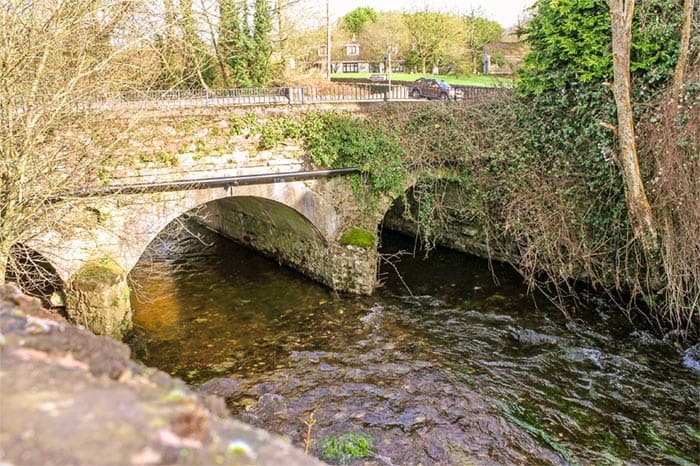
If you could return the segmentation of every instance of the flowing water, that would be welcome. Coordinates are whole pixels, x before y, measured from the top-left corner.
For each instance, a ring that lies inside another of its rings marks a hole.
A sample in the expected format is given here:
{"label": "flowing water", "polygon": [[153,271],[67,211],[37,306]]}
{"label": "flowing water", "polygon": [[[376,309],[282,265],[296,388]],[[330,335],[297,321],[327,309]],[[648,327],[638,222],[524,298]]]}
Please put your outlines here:
{"label": "flowing water", "polygon": [[[461,254],[439,248],[425,261],[423,254],[394,256],[394,266],[382,266],[383,286],[371,297],[339,296],[326,288],[195,225],[187,225],[192,235],[168,236],[152,245],[131,276],[135,289],[133,301],[135,329],[130,341],[138,359],[182,378],[205,392],[224,395],[233,413],[245,421],[285,435],[302,448],[312,414],[311,451],[320,456],[322,439],[335,433],[362,432],[372,437],[374,455],[356,464],[396,465],[525,464],[693,464],[700,462],[700,372],[695,359],[670,343],[629,325],[602,302],[594,302],[569,320],[544,301],[533,302],[520,278],[507,269]],[[395,235],[383,236],[383,251],[413,250],[413,240]]]}

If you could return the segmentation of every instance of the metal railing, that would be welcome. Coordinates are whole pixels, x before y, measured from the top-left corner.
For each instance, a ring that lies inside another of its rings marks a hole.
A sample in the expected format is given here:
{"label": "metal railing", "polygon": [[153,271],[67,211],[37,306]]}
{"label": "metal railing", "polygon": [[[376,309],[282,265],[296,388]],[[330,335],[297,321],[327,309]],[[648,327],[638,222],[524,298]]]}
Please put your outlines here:
{"label": "metal railing", "polygon": [[[262,105],[301,105],[327,103],[343,103],[412,100],[410,85],[391,85],[380,83],[331,83],[326,85],[317,86],[261,88],[145,90],[111,92],[98,95],[87,95],[72,103],[72,108],[83,111],[122,110],[162,110],[191,107],[216,107]],[[460,87],[460,100],[478,100],[497,96],[503,90],[480,87]],[[28,104],[17,103],[14,112],[21,112],[29,108],[41,105],[56,106],[50,96],[40,96]]]}
{"label": "metal railing", "polygon": [[[260,105],[339,103],[411,100],[410,86],[372,83],[334,83],[329,85],[300,87],[250,88],[215,89],[125,91],[109,93],[87,99],[78,104],[79,108],[87,110],[131,109],[161,109],[191,107],[214,107]],[[462,100],[477,100],[497,96],[500,90],[480,87],[460,87]]]}
{"label": "metal railing", "polygon": [[267,173],[210,178],[141,183],[122,185],[116,185],[95,187],[60,193],[50,198],[52,202],[67,198],[108,196],[118,194],[138,194],[190,190],[196,190],[216,188],[227,188],[239,186],[309,180],[362,173],[358,168],[349,167],[345,168],[308,170],[291,172]]}

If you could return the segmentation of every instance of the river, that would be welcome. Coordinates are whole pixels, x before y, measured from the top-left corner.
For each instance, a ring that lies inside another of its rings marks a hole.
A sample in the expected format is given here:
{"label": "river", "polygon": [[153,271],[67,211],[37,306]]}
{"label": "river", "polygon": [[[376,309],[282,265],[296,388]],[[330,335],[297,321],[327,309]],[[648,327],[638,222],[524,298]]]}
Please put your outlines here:
{"label": "river", "polygon": [[382,285],[372,297],[342,296],[190,222],[185,229],[160,235],[131,274],[135,330],[129,339],[137,359],[181,378],[206,392],[224,395],[233,414],[247,422],[284,435],[303,448],[311,414],[310,451],[320,456],[322,439],[347,432],[361,432],[372,438],[374,455],[356,464],[396,465],[527,464],[700,464],[700,374],[671,341],[658,338],[648,331],[634,327],[598,298],[567,318],[544,299],[530,297],[519,276],[506,267],[444,249],[437,249],[428,256],[395,253],[414,250],[414,239],[392,234],[382,236],[382,250],[388,258],[381,270]]}

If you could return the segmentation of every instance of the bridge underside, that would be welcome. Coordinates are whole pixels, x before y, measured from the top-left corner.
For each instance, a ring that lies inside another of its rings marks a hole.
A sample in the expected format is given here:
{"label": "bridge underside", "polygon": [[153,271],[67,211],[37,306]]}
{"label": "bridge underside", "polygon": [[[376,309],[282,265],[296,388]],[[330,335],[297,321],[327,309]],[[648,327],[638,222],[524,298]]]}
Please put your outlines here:
{"label": "bridge underside", "polygon": [[307,219],[294,210],[283,204],[266,199],[246,196],[222,199],[205,205],[195,211],[193,215],[196,220],[224,236],[276,260],[335,290],[359,294],[371,294],[374,288],[376,279],[376,250],[350,248],[340,245],[332,238],[328,239]]}

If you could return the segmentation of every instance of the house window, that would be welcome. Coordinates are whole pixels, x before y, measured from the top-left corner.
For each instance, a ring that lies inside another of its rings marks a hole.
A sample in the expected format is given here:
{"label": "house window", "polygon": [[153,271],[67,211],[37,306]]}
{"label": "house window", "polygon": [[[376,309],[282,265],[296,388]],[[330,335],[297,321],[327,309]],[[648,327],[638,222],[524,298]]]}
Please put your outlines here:
{"label": "house window", "polygon": [[327,47],[325,46],[320,46],[318,49],[318,56],[326,56],[327,54]]}
{"label": "house window", "polygon": [[348,73],[355,73],[359,72],[359,68],[358,63],[343,63],[343,72]]}
{"label": "house window", "polygon": [[346,54],[347,56],[351,56],[358,55],[359,53],[359,45],[346,45]]}

